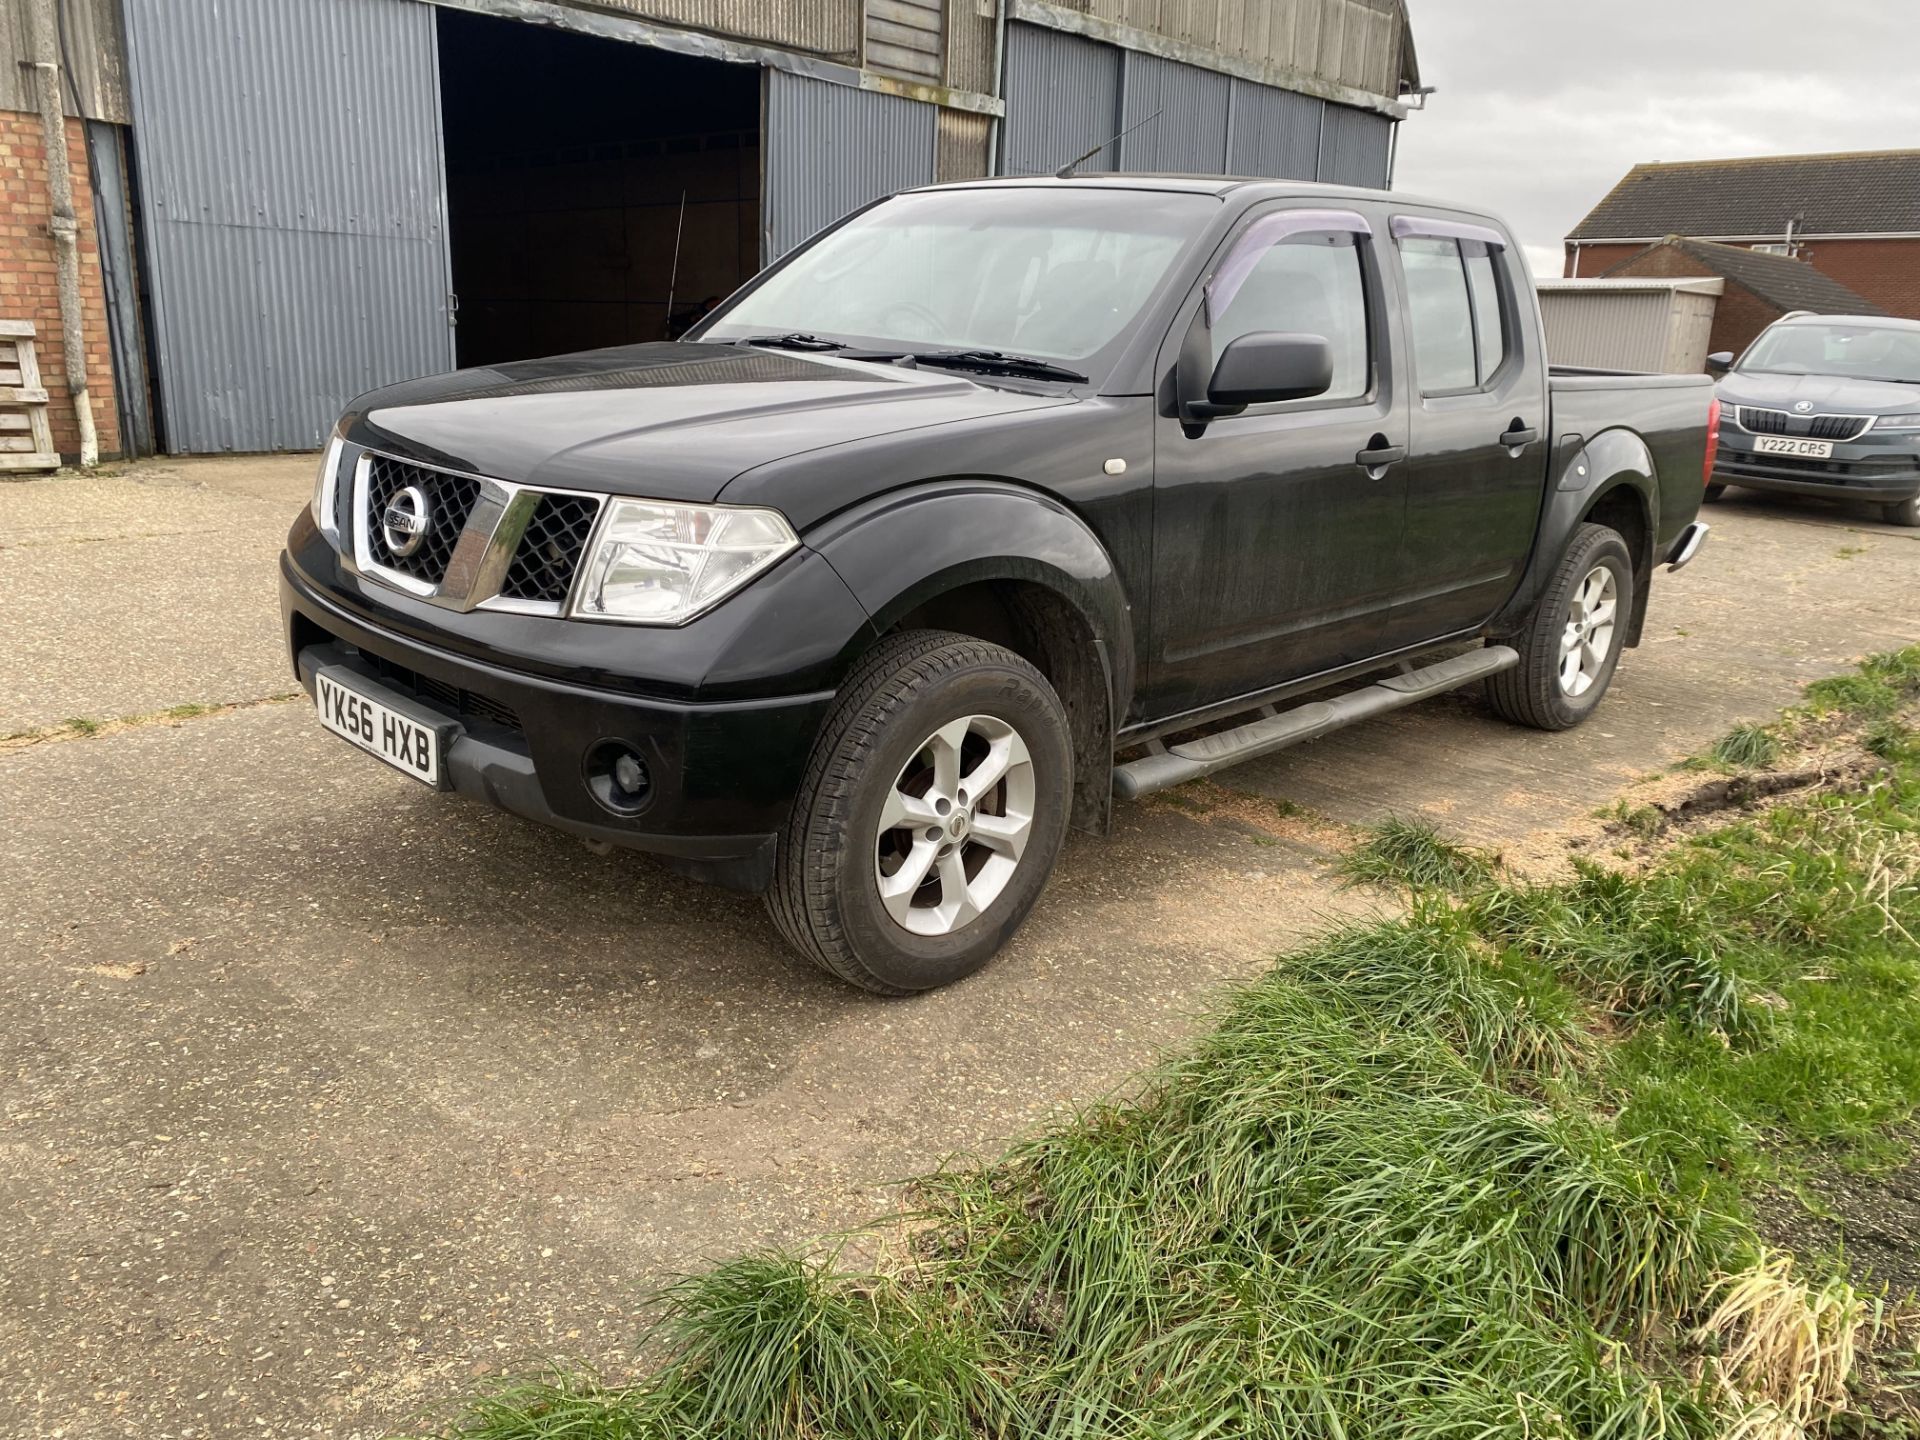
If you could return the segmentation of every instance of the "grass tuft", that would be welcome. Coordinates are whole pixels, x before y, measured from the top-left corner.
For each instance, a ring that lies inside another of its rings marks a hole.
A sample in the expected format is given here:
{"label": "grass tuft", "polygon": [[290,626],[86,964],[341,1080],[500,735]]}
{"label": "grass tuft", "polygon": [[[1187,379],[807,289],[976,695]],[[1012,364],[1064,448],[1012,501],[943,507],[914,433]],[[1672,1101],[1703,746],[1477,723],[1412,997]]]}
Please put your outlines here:
{"label": "grass tuft", "polygon": [[675,1358],[653,1385],[648,1406],[671,1434],[810,1435],[884,1436],[910,1440],[964,1433],[967,1416],[997,1411],[995,1388],[939,1318],[914,1306],[900,1290],[873,1277],[851,1276],[799,1257],[774,1254],[745,1257],[688,1280],[667,1291],[661,1333]]}
{"label": "grass tuft", "polygon": [[1897,760],[1912,754],[1915,742],[1915,734],[1911,727],[1894,717],[1883,717],[1872,722],[1863,733],[1862,744],[1869,752],[1885,760]]}
{"label": "grass tuft", "polygon": [[1737,726],[1715,743],[1710,752],[1711,759],[1722,765],[1738,769],[1761,769],[1773,766],[1781,756],[1781,743],[1770,728],[1758,724],[1744,723]]}
{"label": "grass tuft", "polygon": [[1746,1410],[1754,1430],[1784,1436],[1803,1436],[1845,1408],[1858,1345],[1871,1320],[1870,1309],[1851,1285],[1837,1278],[1815,1285],[1796,1277],[1790,1254],[1763,1251],[1749,1269],[1727,1279],[1712,1298],[1713,1308],[1696,1337],[1709,1343],[1710,1357],[1706,1369],[1716,1387],[1738,1407]]}
{"label": "grass tuft", "polygon": [[1494,858],[1446,841],[1431,824],[1392,817],[1370,831],[1364,840],[1342,858],[1339,869],[1348,881],[1409,890],[1465,894],[1489,884],[1497,873]]}
{"label": "grass tuft", "polygon": [[475,1395],[448,1428],[440,1432],[448,1440],[654,1440],[660,1434],[646,1414],[638,1390],[604,1385],[589,1372],[573,1372],[557,1366],[546,1374],[529,1380],[509,1381]]}
{"label": "grass tuft", "polygon": [[1899,690],[1877,677],[1862,673],[1817,681],[1805,688],[1807,707],[1815,717],[1839,716],[1853,720],[1870,720],[1893,714],[1903,702]]}
{"label": "grass tuft", "polygon": [[1874,655],[1863,662],[1860,668],[1863,675],[1888,686],[1905,699],[1920,697],[1920,644],[1898,651]]}

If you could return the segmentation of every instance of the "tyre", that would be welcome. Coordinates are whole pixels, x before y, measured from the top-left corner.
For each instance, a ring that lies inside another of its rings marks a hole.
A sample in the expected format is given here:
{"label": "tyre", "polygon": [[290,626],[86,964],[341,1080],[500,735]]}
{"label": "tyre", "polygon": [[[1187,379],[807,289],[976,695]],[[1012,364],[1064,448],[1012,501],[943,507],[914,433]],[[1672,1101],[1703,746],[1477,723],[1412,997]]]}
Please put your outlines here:
{"label": "tyre", "polygon": [[1706,487],[1704,493],[1704,500],[1709,503],[1719,502],[1725,494],[1728,487],[1722,483],[1709,483]]}
{"label": "tyre", "polygon": [[1890,503],[1882,506],[1885,522],[1892,525],[1908,527],[1920,527],[1920,497],[1911,497],[1903,501]]}
{"label": "tyre", "polygon": [[782,935],[811,960],[846,982],[882,995],[907,995],[947,985],[982,967],[1018,929],[1049,879],[1068,826],[1073,780],[1073,756],[1066,709],[1034,666],[1000,646],[947,632],[917,631],[890,637],[874,648],[848,680],[821,731],[776,860],[767,906]]}
{"label": "tyre", "polygon": [[1518,633],[1501,638],[1520,652],[1520,665],[1491,678],[1486,684],[1492,707],[1507,720],[1551,732],[1568,729],[1584,721],[1599,704],[1611,682],[1626,637],[1634,594],[1632,559],[1619,533],[1591,522],[1580,526],[1548,585]]}

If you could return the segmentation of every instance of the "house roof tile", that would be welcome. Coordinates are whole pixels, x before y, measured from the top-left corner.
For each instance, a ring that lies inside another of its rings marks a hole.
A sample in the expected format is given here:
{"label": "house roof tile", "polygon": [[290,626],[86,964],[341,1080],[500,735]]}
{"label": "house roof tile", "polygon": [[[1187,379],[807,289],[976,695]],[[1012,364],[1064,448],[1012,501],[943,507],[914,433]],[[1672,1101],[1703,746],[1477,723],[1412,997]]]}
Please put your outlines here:
{"label": "house roof tile", "polygon": [[1805,235],[1920,234],[1920,149],[1641,165],[1634,168],[1568,237],[1575,240],[1652,239],[1672,233],[1698,237],[1747,238],[1783,236],[1790,221]]}

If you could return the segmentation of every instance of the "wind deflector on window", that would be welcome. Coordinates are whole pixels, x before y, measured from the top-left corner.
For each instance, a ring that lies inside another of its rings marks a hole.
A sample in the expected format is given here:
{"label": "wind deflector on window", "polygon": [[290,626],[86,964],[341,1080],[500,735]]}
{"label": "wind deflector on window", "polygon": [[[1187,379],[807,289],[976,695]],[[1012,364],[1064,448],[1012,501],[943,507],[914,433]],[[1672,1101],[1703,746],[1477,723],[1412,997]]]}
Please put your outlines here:
{"label": "wind deflector on window", "polygon": [[1509,243],[1506,237],[1498,231],[1485,226],[1418,216],[1395,216],[1392,222],[1392,233],[1395,239],[1422,238],[1477,242],[1491,248],[1505,250]]}
{"label": "wind deflector on window", "polygon": [[1373,232],[1370,223],[1356,212],[1338,210],[1286,210],[1263,216],[1247,229],[1206,286],[1205,294],[1209,318],[1223,315],[1266,250],[1292,237],[1304,234],[1337,233],[1371,236]]}

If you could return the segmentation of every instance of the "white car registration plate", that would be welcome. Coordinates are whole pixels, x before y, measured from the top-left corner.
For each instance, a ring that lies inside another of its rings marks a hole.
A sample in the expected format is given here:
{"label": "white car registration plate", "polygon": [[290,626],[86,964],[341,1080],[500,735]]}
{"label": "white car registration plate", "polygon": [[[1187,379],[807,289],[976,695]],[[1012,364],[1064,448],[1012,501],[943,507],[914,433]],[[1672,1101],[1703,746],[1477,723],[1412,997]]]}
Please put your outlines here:
{"label": "white car registration plate", "polygon": [[315,674],[315,700],[320,722],[329,730],[421,782],[437,788],[442,785],[445,750],[457,726],[449,721],[422,718],[431,713],[367,682],[350,671],[323,669]]}
{"label": "white car registration plate", "polygon": [[1774,436],[1758,436],[1755,442],[1756,453],[1773,454],[1815,459],[1831,459],[1833,452],[1834,442]]}

